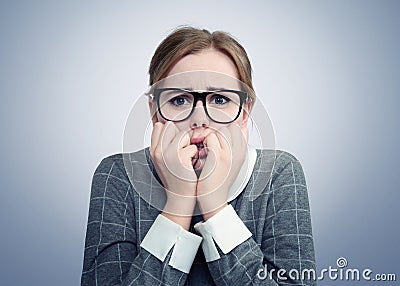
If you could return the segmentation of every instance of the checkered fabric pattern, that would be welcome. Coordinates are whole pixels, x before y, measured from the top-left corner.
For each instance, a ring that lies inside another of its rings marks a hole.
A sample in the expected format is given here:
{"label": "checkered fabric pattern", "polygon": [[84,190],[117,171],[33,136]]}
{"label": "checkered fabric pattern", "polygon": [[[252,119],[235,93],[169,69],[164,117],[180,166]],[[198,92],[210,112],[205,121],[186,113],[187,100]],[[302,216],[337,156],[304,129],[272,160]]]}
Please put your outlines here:
{"label": "checkered fabric pattern", "polygon": [[[112,155],[102,160],[93,176],[82,273],[81,285],[301,285],[316,285],[315,279],[302,279],[301,274],[304,270],[315,270],[314,249],[307,189],[302,168],[298,160],[287,152],[266,150],[257,150],[257,158],[252,175],[244,191],[230,203],[253,235],[226,255],[219,249],[220,259],[207,263],[200,246],[189,274],[184,273],[168,265],[172,250],[162,262],[139,246],[157,216],[161,211],[142,199],[135,190],[126,171],[122,154]],[[144,151],[129,154],[132,164],[136,165],[134,180],[138,180],[147,173],[140,174],[141,169],[148,168],[154,172],[147,147]],[[262,269],[274,270],[271,275],[261,280],[257,274]],[[193,216],[190,231],[195,232],[193,225],[202,220],[202,216]],[[286,279],[278,279],[276,272],[284,268]],[[266,180],[265,176],[271,172],[266,169],[274,162],[271,180]],[[287,275],[292,270],[300,274],[298,279],[293,279]],[[263,191],[254,199],[254,190]],[[150,193],[151,185],[147,185]],[[161,232],[160,240],[164,239]]]}

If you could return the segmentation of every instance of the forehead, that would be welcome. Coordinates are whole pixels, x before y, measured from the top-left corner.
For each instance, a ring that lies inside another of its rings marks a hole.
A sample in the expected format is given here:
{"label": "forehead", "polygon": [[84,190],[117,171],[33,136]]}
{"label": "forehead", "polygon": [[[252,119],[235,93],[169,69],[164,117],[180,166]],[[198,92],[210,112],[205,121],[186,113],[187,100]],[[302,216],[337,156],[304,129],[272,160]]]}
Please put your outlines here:
{"label": "forehead", "polygon": [[225,74],[238,79],[239,75],[235,64],[230,57],[220,51],[213,48],[209,48],[194,54],[190,54],[184,57],[174,64],[167,76],[169,76],[180,73],[199,70],[206,71],[211,71]]}
{"label": "forehead", "polygon": [[244,84],[240,81],[232,76],[221,73],[201,70],[197,70],[195,71],[188,71],[172,75],[162,80],[155,85],[154,88],[180,88],[184,89],[200,91],[213,90],[225,89],[244,90]]}

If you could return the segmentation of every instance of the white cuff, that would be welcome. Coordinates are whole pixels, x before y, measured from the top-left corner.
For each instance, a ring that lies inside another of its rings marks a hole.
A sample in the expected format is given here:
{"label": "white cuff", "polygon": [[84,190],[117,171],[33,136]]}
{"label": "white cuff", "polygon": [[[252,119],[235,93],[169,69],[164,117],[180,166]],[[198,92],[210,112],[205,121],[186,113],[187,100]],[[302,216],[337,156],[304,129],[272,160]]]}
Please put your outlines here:
{"label": "white cuff", "polygon": [[199,222],[194,227],[203,237],[202,247],[207,262],[216,260],[220,258],[220,256],[214,242],[214,240],[225,255],[236,247],[252,236],[252,233],[248,230],[231,205],[224,208],[205,222]]}
{"label": "white cuff", "polygon": [[171,248],[174,247],[169,264],[170,266],[188,274],[189,272],[198,249],[202,240],[201,237],[185,230],[179,225],[160,214],[157,217],[153,224],[144,238],[140,246],[159,259],[159,260],[164,261]]}

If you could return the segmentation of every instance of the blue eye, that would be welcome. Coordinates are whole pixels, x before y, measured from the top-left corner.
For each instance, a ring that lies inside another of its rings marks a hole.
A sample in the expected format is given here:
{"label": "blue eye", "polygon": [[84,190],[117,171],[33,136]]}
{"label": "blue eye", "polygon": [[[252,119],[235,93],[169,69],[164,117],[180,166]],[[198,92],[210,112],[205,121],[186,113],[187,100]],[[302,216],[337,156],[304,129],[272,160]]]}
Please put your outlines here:
{"label": "blue eye", "polygon": [[168,102],[175,106],[179,106],[186,105],[190,104],[189,100],[186,96],[182,95],[178,95],[168,100]]}
{"label": "blue eye", "polygon": [[178,95],[168,100],[168,102],[172,105],[177,107],[191,105],[191,101],[192,102],[187,96],[182,95]]}
{"label": "blue eye", "polygon": [[182,96],[179,96],[175,97],[169,100],[169,102],[176,106],[178,106],[185,105],[189,103],[187,99],[188,98],[186,98]]}
{"label": "blue eye", "polygon": [[220,95],[216,94],[218,95],[215,95],[211,98],[210,103],[217,104],[217,105],[221,105],[225,104],[230,101],[230,99],[224,96]]}

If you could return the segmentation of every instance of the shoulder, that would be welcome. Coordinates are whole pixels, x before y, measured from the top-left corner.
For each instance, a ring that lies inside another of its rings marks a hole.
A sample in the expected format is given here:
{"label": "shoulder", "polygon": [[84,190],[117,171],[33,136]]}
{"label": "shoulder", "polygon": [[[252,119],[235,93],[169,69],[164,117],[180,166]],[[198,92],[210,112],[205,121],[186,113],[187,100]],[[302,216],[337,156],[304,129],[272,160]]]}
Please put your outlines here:
{"label": "shoulder", "polygon": [[125,183],[130,184],[130,178],[132,178],[133,173],[136,175],[142,176],[143,170],[148,168],[143,168],[143,166],[149,167],[148,158],[148,148],[146,148],[141,150],[129,153],[119,153],[113,154],[103,158],[98,165],[95,170],[93,177],[104,177],[116,179],[120,181]]}
{"label": "shoulder", "polygon": [[270,173],[271,182],[277,184],[280,182],[282,183],[295,180],[305,184],[304,173],[300,161],[292,154],[286,151],[280,150],[261,149],[257,149],[257,165],[260,170],[264,171],[269,171]]}
{"label": "shoulder", "polygon": [[113,154],[103,158],[98,165],[95,172],[103,172],[111,169],[116,170],[123,170],[127,168],[127,166],[133,163],[143,163],[143,164],[147,163],[148,152],[148,148],[146,148],[141,150],[129,153],[119,153]]}
{"label": "shoulder", "polygon": [[275,168],[274,168],[276,172],[279,172],[279,170],[282,170],[288,167],[288,165],[300,165],[301,167],[300,161],[292,154],[286,151],[280,150],[276,150],[275,153]]}
{"label": "shoulder", "polygon": [[123,189],[130,188],[130,184],[128,176],[126,174],[123,161],[123,157],[121,153],[117,154],[113,154],[103,158],[97,166],[94,172],[92,180],[92,192],[98,192],[95,190],[103,190],[104,186],[108,186],[110,189],[113,185],[116,189]]}
{"label": "shoulder", "polygon": [[257,161],[265,163],[273,163],[275,171],[279,169],[283,168],[288,164],[294,163],[296,164],[300,164],[299,160],[293,155],[290,153],[286,151],[281,150],[261,149],[256,149],[257,155]]}
{"label": "shoulder", "polygon": [[114,173],[118,170],[121,170],[121,165],[123,168],[123,156],[122,152],[117,154],[113,154],[103,158],[97,166],[95,172],[95,174],[100,173]]}

